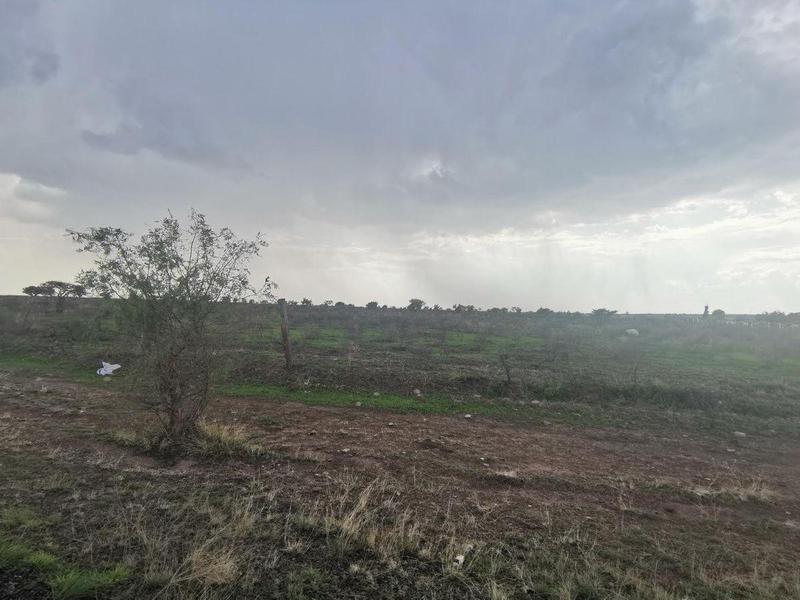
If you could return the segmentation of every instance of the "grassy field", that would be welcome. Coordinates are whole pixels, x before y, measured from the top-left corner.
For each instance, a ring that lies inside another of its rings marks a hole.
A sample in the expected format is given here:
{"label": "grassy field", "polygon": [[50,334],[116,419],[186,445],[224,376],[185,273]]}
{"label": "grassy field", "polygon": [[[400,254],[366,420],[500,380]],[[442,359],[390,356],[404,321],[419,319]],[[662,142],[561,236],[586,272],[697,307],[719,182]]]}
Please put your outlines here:
{"label": "grassy field", "polygon": [[[216,324],[223,344],[214,375],[214,397],[203,425],[206,435],[181,458],[163,459],[149,450],[157,422],[130,394],[125,373],[136,364],[135,339],[124,334],[116,304],[93,299],[69,302],[62,313],[45,299],[5,297],[0,306],[0,598],[664,598],[800,598],[800,476],[800,330],[792,318],[623,315],[601,318],[586,315],[422,312],[341,307],[290,307],[296,369],[284,370],[277,312],[272,305],[226,305]],[[94,374],[101,358],[124,364],[110,382]]]}

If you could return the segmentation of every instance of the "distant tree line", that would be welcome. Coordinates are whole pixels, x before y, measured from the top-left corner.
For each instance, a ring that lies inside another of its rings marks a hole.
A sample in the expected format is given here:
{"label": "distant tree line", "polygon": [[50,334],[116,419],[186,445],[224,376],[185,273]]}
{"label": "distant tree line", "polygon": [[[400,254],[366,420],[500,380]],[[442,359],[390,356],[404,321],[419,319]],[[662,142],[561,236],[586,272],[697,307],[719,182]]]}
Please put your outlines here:
{"label": "distant tree line", "polygon": [[59,311],[63,310],[64,300],[68,297],[74,297],[79,298],[87,295],[87,290],[84,285],[54,280],[50,280],[40,284],[27,286],[22,290],[23,294],[33,297],[48,297],[56,299],[56,309]]}
{"label": "distant tree line", "polygon": [[[411,298],[405,306],[399,307],[382,304],[374,300],[367,302],[363,307],[369,310],[404,310],[412,312],[436,311],[460,313],[516,314],[521,314],[525,312],[541,315],[559,315],[582,314],[578,311],[558,311],[545,307],[541,307],[534,311],[524,311],[520,306],[504,307],[495,307],[484,309],[471,304],[455,303],[449,309],[438,304],[429,305],[425,300],[418,298]],[[341,301],[325,300],[317,305],[310,299],[305,297],[301,300],[287,300],[287,305],[298,307],[345,308],[357,308],[357,305]],[[601,308],[591,311],[594,316],[609,316],[617,314],[617,311],[605,308]]]}

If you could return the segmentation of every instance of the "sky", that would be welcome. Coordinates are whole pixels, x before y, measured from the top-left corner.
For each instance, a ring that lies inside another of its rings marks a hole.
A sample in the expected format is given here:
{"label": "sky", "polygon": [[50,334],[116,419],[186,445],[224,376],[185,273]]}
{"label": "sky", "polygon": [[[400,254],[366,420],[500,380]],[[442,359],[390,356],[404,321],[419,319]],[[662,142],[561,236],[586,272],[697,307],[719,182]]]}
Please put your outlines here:
{"label": "sky", "polygon": [[449,307],[454,303],[586,311],[602,306],[630,312],[701,312],[705,304],[731,312],[800,311],[800,0],[508,0],[342,1],[92,0],[0,0],[0,294],[18,294],[23,286],[49,279],[72,279],[88,262],[64,234],[65,229],[111,224],[139,234],[168,211],[183,216],[193,207],[245,237],[263,232],[270,245],[252,268],[254,276],[270,275],[286,298],[404,305],[413,296]]}

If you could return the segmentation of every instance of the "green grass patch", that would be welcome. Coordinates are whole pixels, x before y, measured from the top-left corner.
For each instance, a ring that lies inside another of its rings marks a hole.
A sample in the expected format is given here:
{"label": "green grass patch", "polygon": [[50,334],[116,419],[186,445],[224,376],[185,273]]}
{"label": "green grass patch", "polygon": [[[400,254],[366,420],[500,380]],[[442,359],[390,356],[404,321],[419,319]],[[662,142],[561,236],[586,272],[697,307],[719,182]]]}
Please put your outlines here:
{"label": "green grass patch", "polygon": [[63,359],[54,359],[50,357],[32,355],[0,354],[0,370],[7,370],[34,376],[57,376],[78,383],[100,383],[103,379],[96,374],[96,370],[101,365],[82,365],[75,362]]}
{"label": "green grass patch", "polygon": [[85,570],[69,566],[52,554],[31,548],[27,545],[12,541],[0,535],[0,568],[12,571],[32,569],[49,585],[56,600],[75,600],[95,597],[99,592],[129,578],[129,571],[120,565],[109,569],[93,569]]}
{"label": "green grass patch", "polygon": [[[272,384],[226,384],[215,387],[215,391],[223,396],[236,397],[255,397],[278,401],[294,401],[316,406],[359,407],[399,413],[458,415],[468,414],[540,422],[547,421],[571,426],[610,427],[633,430],[640,429],[659,430],[663,429],[684,430],[690,429],[729,436],[732,431],[763,431],[774,430],[785,434],[800,435],[800,418],[768,414],[742,414],[725,410],[715,403],[711,407],[699,402],[695,404],[679,395],[677,400],[670,395],[635,398],[637,391],[610,389],[606,398],[588,395],[586,389],[561,387],[535,390],[534,397],[548,399],[544,404],[532,405],[526,401],[488,398],[466,400],[442,395],[427,395],[422,399],[394,394],[375,393],[319,388],[300,390]],[[645,395],[649,390],[643,389],[638,392]],[[652,409],[660,403],[660,410]],[[596,389],[595,394],[604,392]]]}
{"label": "green grass patch", "polygon": [[121,565],[108,570],[95,570],[67,569],[59,572],[48,578],[48,582],[52,590],[55,600],[75,600],[96,597],[97,593],[129,578],[129,571]]}
{"label": "green grass patch", "polygon": [[426,396],[422,399],[394,394],[380,394],[376,396],[372,393],[322,389],[318,388],[307,390],[294,390],[287,387],[269,384],[226,384],[215,387],[217,393],[232,397],[261,397],[273,400],[290,400],[312,405],[346,407],[353,407],[359,403],[363,407],[403,413],[438,414],[459,414],[464,413],[502,416],[514,413],[513,406],[505,402],[465,402],[439,395]]}

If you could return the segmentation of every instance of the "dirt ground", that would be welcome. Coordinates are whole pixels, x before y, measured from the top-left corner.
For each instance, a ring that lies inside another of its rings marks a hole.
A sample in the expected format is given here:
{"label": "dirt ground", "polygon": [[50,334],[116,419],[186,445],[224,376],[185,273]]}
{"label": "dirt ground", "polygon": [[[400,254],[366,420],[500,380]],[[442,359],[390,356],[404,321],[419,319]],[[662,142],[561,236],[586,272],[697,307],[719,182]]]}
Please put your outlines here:
{"label": "dirt ground", "polygon": [[[560,426],[543,421],[521,424],[482,417],[397,414],[358,408],[332,408],[246,398],[213,398],[207,420],[239,425],[252,441],[273,451],[262,460],[215,463],[194,459],[165,462],[106,440],[111,431],[144,431],[154,425],[150,415],[114,391],[94,386],[81,386],[47,378],[30,379],[3,373],[0,382],[0,454],[23,451],[60,461],[106,465],[118,472],[175,476],[176,480],[266,478],[308,505],[337,495],[344,481],[368,482],[381,477],[392,479],[400,504],[426,517],[426,527],[435,528],[438,522],[457,522],[462,538],[488,541],[526,535],[557,523],[562,527],[587,525],[601,543],[618,535],[622,528],[639,528],[689,545],[692,552],[720,544],[736,549],[744,572],[768,555],[770,561],[780,560],[790,572],[800,558],[800,446],[779,434],[710,436],[693,431],[665,434]],[[23,501],[24,488],[15,489],[16,501]]]}

